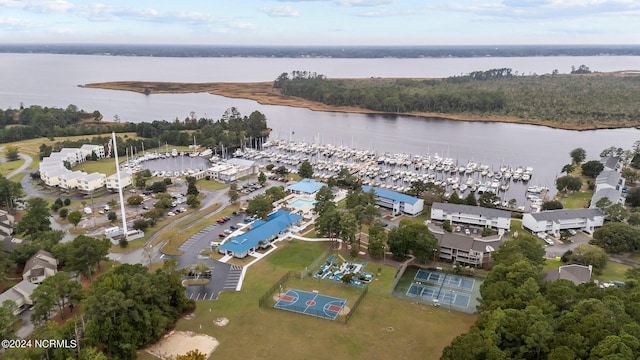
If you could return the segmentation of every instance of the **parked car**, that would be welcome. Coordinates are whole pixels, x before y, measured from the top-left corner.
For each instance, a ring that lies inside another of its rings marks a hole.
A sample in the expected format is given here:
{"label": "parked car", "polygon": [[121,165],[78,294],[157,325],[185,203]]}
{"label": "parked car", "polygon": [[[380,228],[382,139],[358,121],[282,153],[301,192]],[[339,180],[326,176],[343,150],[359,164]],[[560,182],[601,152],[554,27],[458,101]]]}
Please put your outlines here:
{"label": "parked car", "polygon": [[222,218],[218,218],[220,219],[216,220],[216,222],[221,224],[226,222],[226,219]]}
{"label": "parked car", "polygon": [[549,245],[553,245],[555,244],[553,240],[548,237],[545,237],[544,241]]}
{"label": "parked car", "polygon": [[471,233],[469,229],[467,228],[465,228],[464,231],[465,235],[470,235]]}
{"label": "parked car", "polygon": [[224,233],[220,233],[217,235],[221,238],[224,238],[228,235]]}
{"label": "parked car", "polygon": [[231,225],[230,228],[231,230],[235,230],[239,228],[235,225]]}
{"label": "parked car", "polygon": [[229,229],[225,229],[223,232],[228,235],[232,233],[233,231]]}
{"label": "parked car", "polygon": [[576,235],[577,233],[577,231],[573,229],[569,229],[568,232],[572,235]]}
{"label": "parked car", "polygon": [[149,206],[146,206],[146,205],[141,208],[144,210],[149,210]]}

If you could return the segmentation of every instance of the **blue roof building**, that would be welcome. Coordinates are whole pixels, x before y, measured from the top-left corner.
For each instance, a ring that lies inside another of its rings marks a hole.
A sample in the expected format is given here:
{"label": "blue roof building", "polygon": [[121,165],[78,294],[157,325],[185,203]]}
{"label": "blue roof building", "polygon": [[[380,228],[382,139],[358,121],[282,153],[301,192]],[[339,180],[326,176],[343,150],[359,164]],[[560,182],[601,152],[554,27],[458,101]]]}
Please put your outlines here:
{"label": "blue roof building", "polygon": [[259,247],[263,248],[267,246],[290,226],[301,220],[302,216],[283,210],[279,210],[267,216],[268,221],[255,221],[252,225],[252,229],[244,233],[233,237],[218,247],[219,252],[239,258],[243,258],[256,251]]}
{"label": "blue roof building", "polygon": [[419,215],[423,211],[424,205],[424,200],[404,194],[389,190],[380,188],[366,186],[362,186],[362,192],[369,192],[372,188],[376,197],[376,204],[383,207],[391,209],[393,215],[397,215],[403,213],[413,216]]}
{"label": "blue roof building", "polygon": [[316,181],[312,179],[303,179],[298,182],[294,184],[288,186],[284,189],[299,194],[314,194],[318,191],[324,186],[326,186],[326,184]]}

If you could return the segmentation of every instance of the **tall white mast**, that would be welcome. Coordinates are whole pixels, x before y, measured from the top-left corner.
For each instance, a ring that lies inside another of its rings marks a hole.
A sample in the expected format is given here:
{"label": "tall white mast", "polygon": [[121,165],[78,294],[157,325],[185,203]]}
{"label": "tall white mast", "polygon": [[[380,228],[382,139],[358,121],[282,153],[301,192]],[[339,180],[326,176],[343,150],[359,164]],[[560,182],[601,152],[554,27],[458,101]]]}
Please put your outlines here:
{"label": "tall white mast", "polygon": [[112,136],[113,148],[115,156],[116,172],[117,178],[117,182],[120,204],[122,222],[123,236],[127,238],[128,231],[126,221],[125,210],[123,196],[123,190],[121,184],[121,177],[118,158],[118,150],[116,140],[115,132],[112,132]]}

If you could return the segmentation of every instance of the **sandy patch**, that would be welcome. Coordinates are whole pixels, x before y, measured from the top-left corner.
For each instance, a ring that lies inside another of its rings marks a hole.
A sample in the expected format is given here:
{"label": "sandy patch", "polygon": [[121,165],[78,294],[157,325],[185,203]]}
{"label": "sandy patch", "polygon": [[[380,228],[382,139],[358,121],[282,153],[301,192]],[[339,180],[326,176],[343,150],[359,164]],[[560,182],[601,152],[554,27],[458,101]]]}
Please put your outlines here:
{"label": "sandy patch", "polygon": [[147,349],[147,352],[161,359],[174,358],[180,355],[186,354],[189,351],[194,350],[198,350],[205,355],[205,359],[209,357],[217,347],[219,343],[216,339],[210,336],[202,334],[198,334],[191,332],[173,331],[166,335],[158,342]]}
{"label": "sandy patch", "polygon": [[229,323],[229,319],[224,317],[221,317],[214,320],[214,324],[218,326],[225,326]]}
{"label": "sandy patch", "polygon": [[341,316],[346,315],[351,311],[350,307],[349,307],[345,305],[342,309],[339,314]]}

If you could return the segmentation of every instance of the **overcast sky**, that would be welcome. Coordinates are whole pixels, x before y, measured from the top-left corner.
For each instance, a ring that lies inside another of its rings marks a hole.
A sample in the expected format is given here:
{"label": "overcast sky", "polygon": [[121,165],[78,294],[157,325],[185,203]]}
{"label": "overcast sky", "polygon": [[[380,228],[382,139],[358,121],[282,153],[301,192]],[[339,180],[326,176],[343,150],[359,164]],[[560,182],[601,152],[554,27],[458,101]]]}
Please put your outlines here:
{"label": "overcast sky", "polygon": [[110,0],[101,2],[78,0],[0,0],[0,43],[123,43],[235,45],[457,45],[510,44],[640,44],[640,0],[414,0]]}

